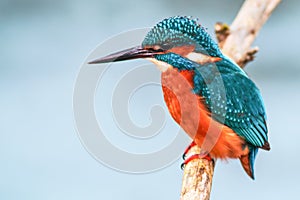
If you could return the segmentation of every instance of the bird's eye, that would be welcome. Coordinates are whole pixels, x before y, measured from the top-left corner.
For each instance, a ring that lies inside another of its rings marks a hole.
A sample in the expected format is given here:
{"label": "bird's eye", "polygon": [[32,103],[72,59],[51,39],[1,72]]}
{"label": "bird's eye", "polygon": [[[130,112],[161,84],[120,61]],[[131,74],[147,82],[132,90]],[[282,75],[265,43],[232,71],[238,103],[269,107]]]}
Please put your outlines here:
{"label": "bird's eye", "polygon": [[160,48],[148,48],[148,50],[150,50],[154,52],[164,52],[164,50]]}
{"label": "bird's eye", "polygon": [[163,43],[161,46],[162,49],[167,50],[171,49],[172,48],[172,44],[168,43]]}
{"label": "bird's eye", "polygon": [[164,50],[161,46],[157,45],[153,46],[155,47],[149,48],[157,52],[163,52]]}
{"label": "bird's eye", "polygon": [[160,48],[155,50],[157,51],[155,52],[164,52],[164,49]]}

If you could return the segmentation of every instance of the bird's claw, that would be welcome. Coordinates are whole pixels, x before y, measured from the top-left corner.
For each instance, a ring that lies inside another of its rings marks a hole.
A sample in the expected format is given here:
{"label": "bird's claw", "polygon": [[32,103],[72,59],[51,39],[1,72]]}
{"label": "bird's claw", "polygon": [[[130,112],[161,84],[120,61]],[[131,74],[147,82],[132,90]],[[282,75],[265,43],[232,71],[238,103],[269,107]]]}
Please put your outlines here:
{"label": "bird's claw", "polygon": [[213,160],[210,156],[210,155],[205,153],[201,153],[199,154],[195,154],[191,156],[187,159],[181,164],[181,169],[183,170],[186,165],[190,162],[195,159],[205,159],[209,161]]}
{"label": "bird's claw", "polygon": [[182,156],[183,160],[187,159],[186,158],[187,153],[188,153],[191,148],[197,144],[193,141],[185,150]]}

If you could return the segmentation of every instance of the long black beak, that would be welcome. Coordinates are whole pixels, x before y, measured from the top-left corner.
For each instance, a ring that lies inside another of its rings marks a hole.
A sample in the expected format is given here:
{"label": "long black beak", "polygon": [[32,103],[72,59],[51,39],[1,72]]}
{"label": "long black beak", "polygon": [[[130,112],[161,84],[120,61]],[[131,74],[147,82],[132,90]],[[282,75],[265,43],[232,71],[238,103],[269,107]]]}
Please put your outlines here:
{"label": "long black beak", "polygon": [[121,61],[133,59],[142,58],[149,58],[154,56],[154,55],[159,53],[159,51],[156,51],[152,49],[145,49],[140,46],[136,46],[138,47],[135,47],[120,51],[95,60],[88,62],[88,64],[95,64],[111,62]]}

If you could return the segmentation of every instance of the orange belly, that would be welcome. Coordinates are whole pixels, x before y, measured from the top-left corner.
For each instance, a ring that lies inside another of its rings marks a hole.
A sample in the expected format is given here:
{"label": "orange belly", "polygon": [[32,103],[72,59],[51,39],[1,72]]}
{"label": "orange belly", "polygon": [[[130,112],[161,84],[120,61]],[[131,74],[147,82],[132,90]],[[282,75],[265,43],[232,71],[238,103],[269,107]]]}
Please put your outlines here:
{"label": "orange belly", "polygon": [[201,97],[200,97],[192,92],[193,88],[193,72],[187,70],[179,72],[176,68],[170,69],[162,73],[161,79],[164,98],[170,113],[174,119],[183,129],[196,143],[204,151],[209,153],[214,158],[239,158],[243,155],[248,154],[248,148],[246,147],[244,139],[240,137],[230,128],[212,119],[209,112],[206,107],[202,102]]}

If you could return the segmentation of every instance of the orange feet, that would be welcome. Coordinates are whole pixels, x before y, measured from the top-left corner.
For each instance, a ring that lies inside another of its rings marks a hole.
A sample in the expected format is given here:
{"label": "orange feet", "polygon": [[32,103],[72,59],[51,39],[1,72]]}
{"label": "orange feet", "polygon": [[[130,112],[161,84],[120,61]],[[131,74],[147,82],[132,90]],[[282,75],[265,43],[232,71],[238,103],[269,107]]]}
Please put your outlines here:
{"label": "orange feet", "polygon": [[182,157],[184,161],[186,159],[186,155],[192,147],[196,145],[197,144],[193,141],[185,150]]}
{"label": "orange feet", "polygon": [[204,153],[196,154],[191,156],[187,159],[186,160],[186,156],[190,149],[196,145],[197,144],[193,141],[186,149],[184,152],[183,157],[184,162],[181,165],[181,169],[184,169],[184,166],[190,162],[191,161],[195,159],[206,159],[210,161],[213,160],[209,154],[208,153]]}

